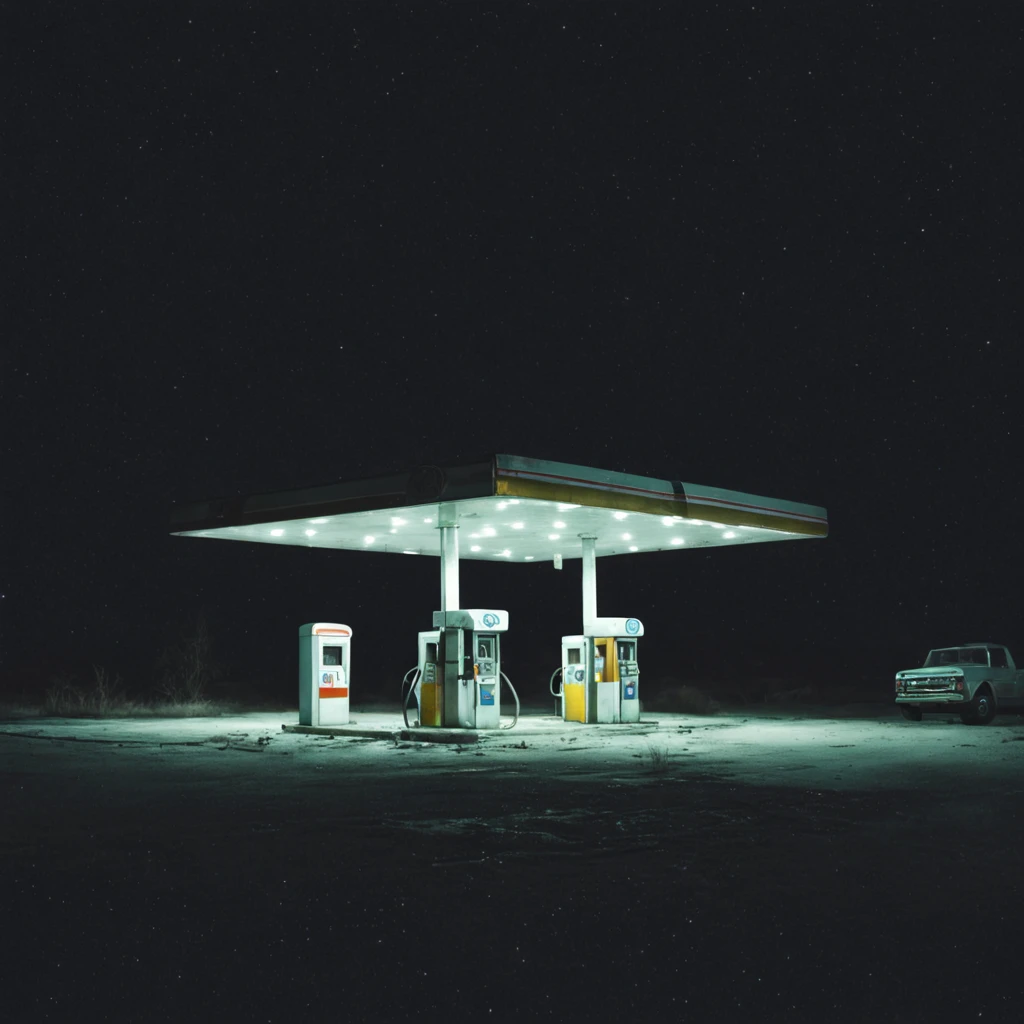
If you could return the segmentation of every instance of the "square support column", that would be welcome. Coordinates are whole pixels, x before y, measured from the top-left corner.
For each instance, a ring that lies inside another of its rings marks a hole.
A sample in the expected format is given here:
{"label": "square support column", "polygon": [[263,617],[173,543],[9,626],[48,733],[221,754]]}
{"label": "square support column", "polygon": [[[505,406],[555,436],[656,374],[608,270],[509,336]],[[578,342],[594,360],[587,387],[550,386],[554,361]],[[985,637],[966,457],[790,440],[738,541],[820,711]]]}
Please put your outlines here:
{"label": "square support column", "polygon": [[585,535],[582,539],[582,595],[583,629],[585,634],[588,629],[588,624],[597,618],[596,546],[596,537]]}
{"label": "square support column", "polygon": [[460,606],[459,577],[459,555],[457,526],[440,526],[441,561],[441,612],[458,610]]}

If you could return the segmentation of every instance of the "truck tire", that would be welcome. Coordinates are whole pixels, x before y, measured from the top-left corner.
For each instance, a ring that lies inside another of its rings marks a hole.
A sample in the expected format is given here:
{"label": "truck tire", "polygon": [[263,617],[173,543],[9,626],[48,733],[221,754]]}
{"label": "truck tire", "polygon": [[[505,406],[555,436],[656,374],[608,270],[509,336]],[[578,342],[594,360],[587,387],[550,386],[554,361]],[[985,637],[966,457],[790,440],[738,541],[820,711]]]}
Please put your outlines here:
{"label": "truck tire", "polygon": [[900,708],[903,718],[909,721],[918,722],[922,721],[922,710],[919,708],[907,705],[901,705]]}
{"label": "truck tire", "polygon": [[995,716],[996,712],[995,700],[991,692],[986,686],[977,693],[969,706],[960,712],[961,721],[965,724],[972,725],[984,725],[990,723]]}

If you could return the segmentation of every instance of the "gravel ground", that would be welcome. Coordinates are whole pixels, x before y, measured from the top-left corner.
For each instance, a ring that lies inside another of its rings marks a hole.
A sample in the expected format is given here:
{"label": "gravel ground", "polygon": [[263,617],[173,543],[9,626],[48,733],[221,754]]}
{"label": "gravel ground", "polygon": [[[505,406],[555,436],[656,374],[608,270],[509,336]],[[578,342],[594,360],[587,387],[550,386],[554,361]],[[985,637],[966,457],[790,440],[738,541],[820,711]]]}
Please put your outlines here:
{"label": "gravel ground", "polygon": [[1018,1021],[1023,1015],[1020,872],[1024,721],[1013,715],[976,729],[942,717],[907,724],[888,706],[693,716],[657,714],[638,727],[566,725],[536,713],[467,747],[395,740],[400,715],[369,709],[354,718],[382,738],[308,736],[280,730],[293,716],[255,714],[215,719],[122,721],[36,720],[0,723],[0,847],[4,868],[0,908],[7,948],[1,963],[4,1020],[328,1020],[610,1018],[833,1021]]}

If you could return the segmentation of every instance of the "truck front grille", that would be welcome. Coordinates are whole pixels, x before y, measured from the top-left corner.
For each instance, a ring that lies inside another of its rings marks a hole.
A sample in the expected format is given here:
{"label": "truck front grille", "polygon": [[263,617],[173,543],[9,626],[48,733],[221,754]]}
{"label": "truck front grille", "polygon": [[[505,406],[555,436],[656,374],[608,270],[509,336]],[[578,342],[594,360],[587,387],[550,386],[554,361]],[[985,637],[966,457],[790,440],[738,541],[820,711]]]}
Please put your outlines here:
{"label": "truck front grille", "polygon": [[957,679],[953,677],[928,677],[917,679],[904,679],[903,684],[904,691],[910,693],[938,693],[955,691]]}

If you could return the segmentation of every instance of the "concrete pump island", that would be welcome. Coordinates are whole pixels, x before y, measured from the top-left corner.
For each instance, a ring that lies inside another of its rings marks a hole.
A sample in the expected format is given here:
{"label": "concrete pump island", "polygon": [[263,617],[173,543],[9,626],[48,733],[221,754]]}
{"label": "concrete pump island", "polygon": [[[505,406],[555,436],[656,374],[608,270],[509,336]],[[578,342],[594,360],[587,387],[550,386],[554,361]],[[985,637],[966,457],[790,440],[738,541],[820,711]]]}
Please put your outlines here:
{"label": "concrete pump island", "polygon": [[[439,608],[432,613],[431,628],[417,632],[417,664],[406,673],[401,690],[401,726],[424,738],[449,738],[514,727],[518,719],[519,697],[501,666],[501,640],[511,623],[507,609],[461,607],[460,559],[545,563],[560,571],[566,561],[582,561],[581,629],[561,637],[561,660],[549,683],[565,724],[640,724],[639,643],[645,632],[640,615],[599,616],[596,564],[599,557],[658,551],[673,552],[776,541],[824,538],[829,530],[825,508],[718,488],[498,453],[486,459],[451,465],[430,465],[388,475],[281,492],[182,504],[171,510],[172,533],[178,536],[440,558]],[[354,625],[324,621],[299,626],[299,722],[285,727],[296,731],[357,733],[349,714]],[[501,708],[506,689],[518,709],[510,722],[502,723]]]}

